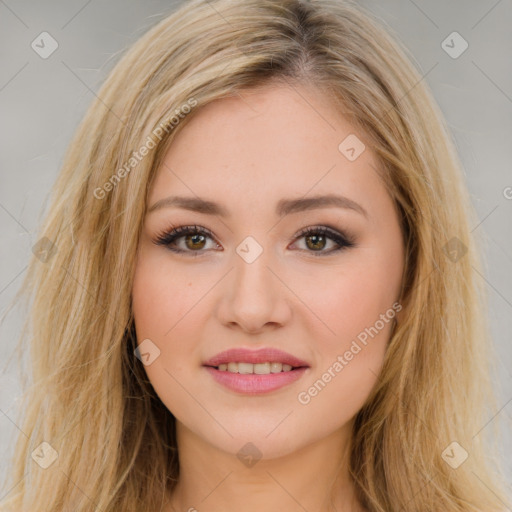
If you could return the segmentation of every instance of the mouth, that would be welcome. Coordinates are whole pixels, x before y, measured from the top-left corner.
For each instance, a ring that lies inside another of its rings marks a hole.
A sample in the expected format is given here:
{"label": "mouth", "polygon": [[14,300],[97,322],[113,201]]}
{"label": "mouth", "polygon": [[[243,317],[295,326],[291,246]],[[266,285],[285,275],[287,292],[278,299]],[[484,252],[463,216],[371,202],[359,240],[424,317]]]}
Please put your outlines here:
{"label": "mouth", "polygon": [[242,373],[251,373],[261,371],[271,373],[277,373],[280,371],[288,371],[292,368],[309,367],[307,362],[281,350],[271,347],[266,347],[255,350],[241,347],[223,351],[203,363],[204,366],[214,367],[222,371],[228,371]]}
{"label": "mouth", "polygon": [[285,352],[272,348],[264,348],[257,351],[239,348],[222,352],[204,363],[203,366],[217,382],[232,391],[244,394],[258,394],[273,391],[290,384],[303,376],[306,370],[310,367],[308,363]]}

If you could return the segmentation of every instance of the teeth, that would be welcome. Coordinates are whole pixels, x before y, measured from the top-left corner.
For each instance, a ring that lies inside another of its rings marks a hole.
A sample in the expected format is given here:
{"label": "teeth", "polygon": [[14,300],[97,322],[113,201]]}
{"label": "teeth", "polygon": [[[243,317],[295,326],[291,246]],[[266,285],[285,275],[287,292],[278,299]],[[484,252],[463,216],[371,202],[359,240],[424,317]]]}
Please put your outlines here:
{"label": "teeth", "polygon": [[246,363],[240,362],[238,364],[238,373],[243,374],[248,374],[253,373],[254,365],[250,363]]}
{"label": "teeth", "polygon": [[282,371],[283,365],[282,363],[281,363],[274,362],[270,363],[270,372],[273,373],[278,373]]}
{"label": "teeth", "polygon": [[268,362],[255,364],[243,362],[230,362],[221,364],[218,366],[218,370],[223,371],[228,371],[232,373],[249,374],[261,374],[259,375],[274,373],[287,372],[292,370],[292,365],[275,362]]}

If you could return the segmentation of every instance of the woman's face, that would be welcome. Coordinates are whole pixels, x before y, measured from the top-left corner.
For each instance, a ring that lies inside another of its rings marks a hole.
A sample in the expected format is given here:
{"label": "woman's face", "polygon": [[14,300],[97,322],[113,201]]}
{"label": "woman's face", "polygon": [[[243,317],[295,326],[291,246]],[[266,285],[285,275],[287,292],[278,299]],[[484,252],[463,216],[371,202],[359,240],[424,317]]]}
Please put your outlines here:
{"label": "woman's face", "polygon": [[[235,454],[249,441],[267,458],[281,456],[334,434],[348,431],[356,413],[360,410],[377,378],[397,310],[403,266],[403,244],[395,207],[375,169],[378,165],[371,148],[362,146],[363,135],[335,112],[327,98],[313,88],[270,85],[259,90],[245,91],[241,97],[218,100],[201,109],[177,136],[153,182],[138,255],[133,288],[133,304],[138,343],[146,364],[145,370],[158,396],[177,419],[179,432],[189,433],[222,451]],[[226,356],[230,363],[227,371],[219,360],[205,364],[221,352],[241,348],[248,352]],[[290,361],[276,353],[264,352],[259,360],[250,358],[259,349],[279,349],[301,361]],[[181,230],[173,241],[167,234],[174,227],[198,226],[198,233]],[[280,364],[292,364],[293,370],[286,372]],[[171,204],[170,196],[184,198]]]}

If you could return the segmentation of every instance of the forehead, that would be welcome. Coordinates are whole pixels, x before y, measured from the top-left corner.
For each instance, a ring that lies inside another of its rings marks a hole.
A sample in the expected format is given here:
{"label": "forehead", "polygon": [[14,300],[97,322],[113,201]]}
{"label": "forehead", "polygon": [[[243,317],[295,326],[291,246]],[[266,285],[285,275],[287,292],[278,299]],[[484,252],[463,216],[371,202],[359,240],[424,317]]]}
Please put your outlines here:
{"label": "forehead", "polygon": [[[279,84],[244,91],[233,97],[217,100],[198,110],[188,124],[176,135],[157,173],[151,193],[151,200],[159,200],[169,192],[206,197],[224,198],[228,201],[244,198],[244,204],[268,201],[274,204],[282,197],[304,196],[310,192],[316,194],[332,193],[336,189],[345,195],[361,196],[379,185],[376,159],[369,147],[363,145],[364,136],[346,119],[328,96],[313,87]],[[366,147],[356,159],[350,159],[343,153],[345,140],[358,143],[357,152]]]}
{"label": "forehead", "polygon": [[[187,126],[181,131],[173,142],[169,157],[182,158],[187,146],[191,144],[201,151],[194,153],[202,157],[206,152],[211,159],[221,159],[225,162],[243,161],[292,162],[308,155],[318,160],[319,152],[325,151],[335,155],[341,138],[355,131],[349,122],[335,110],[333,102],[321,91],[303,86],[273,85],[252,90],[243,91],[232,97],[217,100],[201,108]],[[188,154],[187,161],[195,156]]]}

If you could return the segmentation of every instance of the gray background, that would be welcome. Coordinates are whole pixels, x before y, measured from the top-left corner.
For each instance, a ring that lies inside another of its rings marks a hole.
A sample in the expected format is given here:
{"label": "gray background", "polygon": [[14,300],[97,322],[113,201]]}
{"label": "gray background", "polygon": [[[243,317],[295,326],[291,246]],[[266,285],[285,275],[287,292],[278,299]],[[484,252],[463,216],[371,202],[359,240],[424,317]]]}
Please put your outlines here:
{"label": "gray background", "polygon": [[[173,9],[178,2],[125,0],[119,1],[84,0],[31,2],[27,0],[0,0],[0,141],[0,217],[1,235],[0,256],[0,316],[5,312],[21,281],[35,238],[35,231],[47,202],[47,196],[58,173],[67,144],[104,78],[124,49]],[[412,54],[431,88],[454,134],[465,168],[467,181],[479,219],[472,233],[485,243],[487,267],[484,277],[490,298],[490,321],[499,361],[499,373],[493,376],[500,393],[500,407],[489,421],[500,422],[507,437],[502,453],[512,453],[512,346],[510,340],[512,325],[512,187],[512,127],[512,0],[434,0],[361,1],[392,27]],[[2,365],[0,376],[0,480],[8,470],[6,456],[10,452],[17,429],[13,421],[19,387],[14,362],[5,367],[20,330],[22,313],[14,308],[0,326]],[[42,59],[31,47],[32,42],[42,31],[48,31],[60,46],[48,59]],[[452,59],[440,45],[452,31],[458,31],[470,46],[460,57]],[[512,492],[512,460],[505,462],[509,485]],[[8,492],[2,489],[0,499]]]}

